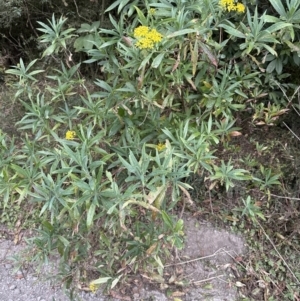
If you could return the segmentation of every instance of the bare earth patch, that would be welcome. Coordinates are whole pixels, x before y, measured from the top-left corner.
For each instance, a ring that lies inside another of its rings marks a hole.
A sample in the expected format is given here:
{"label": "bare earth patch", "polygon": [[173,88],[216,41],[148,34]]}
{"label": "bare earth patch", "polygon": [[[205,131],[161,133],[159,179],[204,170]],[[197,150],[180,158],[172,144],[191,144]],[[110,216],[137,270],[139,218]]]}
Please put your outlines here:
{"label": "bare earth patch", "polygon": [[[113,293],[121,299],[106,296],[99,290],[95,295],[88,292],[80,292],[78,300],[91,301],[101,300],[106,301],[128,300],[161,301],[174,300],[174,298],[184,301],[231,301],[238,300],[235,284],[237,280],[236,278],[233,258],[241,256],[245,251],[244,241],[238,236],[223,230],[216,229],[207,223],[199,221],[195,218],[185,218],[185,233],[186,237],[185,248],[178,254],[176,263],[167,265],[165,269],[166,277],[166,281],[172,289],[172,293],[167,295],[166,293],[151,289],[146,285],[138,290],[131,288],[131,296]],[[57,301],[67,299],[62,290],[56,286],[50,285],[49,281],[45,283],[45,276],[37,275],[33,269],[13,272],[13,266],[8,258],[15,255],[23,249],[21,245],[15,246],[12,241],[2,240],[0,244],[0,296],[1,301],[17,300],[22,301],[38,301],[36,300],[52,301],[52,296]],[[49,266],[45,268],[49,272]],[[178,285],[180,282],[183,286]]]}
{"label": "bare earth patch", "polygon": [[234,273],[236,271],[233,258],[239,257],[245,253],[245,244],[242,238],[225,230],[216,229],[206,222],[201,222],[194,218],[185,218],[185,230],[186,238],[184,250],[180,253],[180,257],[183,262],[181,265],[184,269],[183,275],[189,282],[191,286],[186,295],[182,300],[189,301],[195,300],[228,301],[237,300],[237,294],[235,285],[236,281]]}

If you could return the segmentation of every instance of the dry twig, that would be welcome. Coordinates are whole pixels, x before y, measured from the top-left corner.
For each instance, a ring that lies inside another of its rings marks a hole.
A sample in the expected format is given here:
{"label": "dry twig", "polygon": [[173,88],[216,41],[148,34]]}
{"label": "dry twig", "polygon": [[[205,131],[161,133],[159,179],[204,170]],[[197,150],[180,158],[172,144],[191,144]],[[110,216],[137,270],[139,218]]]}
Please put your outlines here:
{"label": "dry twig", "polygon": [[[213,257],[221,253],[227,253],[229,251],[226,251],[222,248],[216,251],[216,252],[212,254],[207,256],[201,257],[194,259],[182,262],[166,265],[164,266],[167,267],[181,265],[186,264],[200,260],[201,260]],[[220,251],[221,249],[221,252]]]}

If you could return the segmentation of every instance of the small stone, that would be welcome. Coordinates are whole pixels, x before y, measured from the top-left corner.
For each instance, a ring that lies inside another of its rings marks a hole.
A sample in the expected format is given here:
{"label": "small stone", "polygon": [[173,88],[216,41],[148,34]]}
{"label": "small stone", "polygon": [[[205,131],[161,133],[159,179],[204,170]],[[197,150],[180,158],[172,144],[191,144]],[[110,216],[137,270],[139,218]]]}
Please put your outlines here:
{"label": "small stone", "polygon": [[7,269],[11,269],[12,268],[12,264],[5,264],[5,268]]}
{"label": "small stone", "polygon": [[17,271],[16,275],[15,273],[15,278],[18,280],[20,280],[24,279],[24,275],[23,275],[22,271]]}
{"label": "small stone", "polygon": [[140,295],[138,293],[134,293],[133,296],[134,300],[140,300]]}
{"label": "small stone", "polygon": [[17,286],[13,284],[13,285],[10,286],[9,289],[12,290],[16,289]]}
{"label": "small stone", "polygon": [[20,288],[19,290],[18,288],[14,290],[15,294],[20,294],[21,293]]}

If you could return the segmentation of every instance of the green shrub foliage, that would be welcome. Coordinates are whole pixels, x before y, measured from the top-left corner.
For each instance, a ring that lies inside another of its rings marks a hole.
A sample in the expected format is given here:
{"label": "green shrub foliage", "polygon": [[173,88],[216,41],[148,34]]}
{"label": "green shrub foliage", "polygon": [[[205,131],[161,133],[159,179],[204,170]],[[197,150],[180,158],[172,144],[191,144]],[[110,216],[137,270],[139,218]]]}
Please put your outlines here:
{"label": "green shrub foliage", "polygon": [[[147,271],[162,277],[163,260],[173,247],[183,247],[183,221],[175,217],[175,210],[179,201],[194,206],[196,201],[192,199],[189,192],[192,188],[186,181],[191,174],[196,174],[210,184],[209,189],[222,184],[227,191],[238,181],[248,181],[265,191],[278,182],[271,170],[263,170],[272,181],[252,177],[247,170],[235,167],[234,160],[220,161],[215,151],[241,132],[234,126],[236,115],[252,111],[254,123],[271,124],[284,112],[285,101],[281,91],[288,92],[294,86],[282,85],[280,90],[277,83],[289,75],[282,73],[287,63],[299,64],[298,27],[299,1],[290,1],[283,5],[279,0],[269,1],[278,16],[259,12],[253,6],[228,0],[178,1],[131,1],[117,0],[107,8],[110,26],[99,20],[76,27],[63,16],[54,15],[46,21],[39,21],[37,27],[43,52],[42,61],[47,72],[34,60],[27,64],[22,61],[6,72],[19,78],[15,83],[16,99],[24,105],[26,111],[18,126],[23,140],[15,147],[5,134],[1,133],[1,147],[0,192],[7,207],[14,202],[36,204],[43,221],[39,226],[37,235],[31,240],[44,257],[56,249],[61,256],[67,281],[82,279],[86,271],[92,271],[98,275],[91,284],[91,290],[104,282],[113,287],[128,274],[147,267]],[[85,68],[92,70],[93,84],[81,74]],[[262,213],[249,207],[243,214],[251,211],[251,216],[263,217]],[[44,88],[36,83],[42,74]],[[78,54],[86,59],[82,62],[76,61]],[[109,14],[113,9],[117,17]]]}

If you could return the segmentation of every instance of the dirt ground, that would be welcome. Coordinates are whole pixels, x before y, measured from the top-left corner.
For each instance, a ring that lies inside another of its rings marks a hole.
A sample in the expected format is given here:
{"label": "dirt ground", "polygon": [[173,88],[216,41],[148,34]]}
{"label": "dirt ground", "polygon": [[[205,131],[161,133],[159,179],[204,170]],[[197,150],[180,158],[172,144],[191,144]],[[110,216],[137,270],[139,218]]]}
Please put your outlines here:
{"label": "dirt ground", "polygon": [[230,301],[237,300],[236,282],[238,281],[235,267],[234,259],[242,256],[246,251],[246,247],[242,238],[235,234],[224,230],[216,229],[207,222],[203,222],[194,218],[185,218],[185,236],[186,234],[185,248],[179,254],[181,261],[175,265],[175,271],[180,271],[180,277],[188,282],[190,286],[183,290],[185,294],[181,299],[187,301],[197,300],[218,301]]}
{"label": "dirt ground", "polygon": [[[182,251],[178,252],[174,263],[166,264],[164,271],[166,282],[163,286],[164,290],[152,289],[159,286],[154,283],[143,282],[143,286],[131,288],[132,296],[115,291],[111,296],[104,295],[100,289],[94,294],[84,291],[79,291],[76,299],[84,301],[109,301],[125,300],[162,301],[167,300],[198,301],[231,301],[238,300],[237,291],[238,277],[233,259],[242,256],[246,251],[243,239],[237,235],[224,230],[216,229],[206,222],[202,222],[194,218],[184,217],[186,238],[185,247]],[[48,280],[54,272],[52,267],[56,264],[55,260],[42,268],[42,272],[38,273],[36,267],[17,269],[12,259],[26,247],[24,241],[17,245],[8,240],[1,240],[0,245],[0,301],[64,301],[69,300],[59,286]]]}

